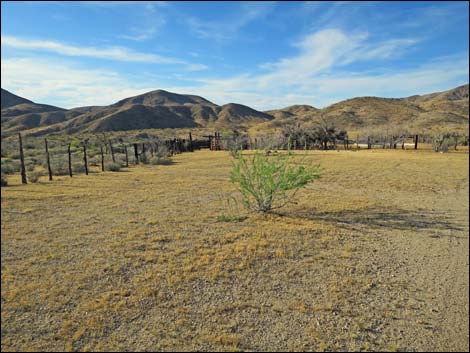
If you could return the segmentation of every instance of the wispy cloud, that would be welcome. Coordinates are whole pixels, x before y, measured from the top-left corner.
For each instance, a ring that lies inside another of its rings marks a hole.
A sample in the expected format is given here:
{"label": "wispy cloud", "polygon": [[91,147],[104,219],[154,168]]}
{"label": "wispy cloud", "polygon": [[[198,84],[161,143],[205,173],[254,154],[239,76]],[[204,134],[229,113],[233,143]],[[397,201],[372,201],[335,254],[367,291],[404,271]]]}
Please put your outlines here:
{"label": "wispy cloud", "polygon": [[[411,68],[394,69],[392,73],[382,67],[380,73],[364,72],[354,72],[346,65],[361,61],[374,60],[374,65],[398,56],[418,42],[417,39],[397,38],[375,43],[368,41],[368,33],[347,33],[337,29],[330,29],[311,33],[295,44],[300,53],[262,66],[268,72],[242,74],[226,79],[200,79],[196,85],[184,87],[188,91],[197,92],[218,103],[224,103],[228,100],[239,101],[259,109],[269,109],[296,103],[306,103],[321,107],[339,100],[360,95],[394,96],[419,94],[431,90],[448,89],[455,81],[463,83],[468,79],[468,56],[462,55]],[[309,101],[293,101],[301,98],[309,99]]]}
{"label": "wispy cloud", "polygon": [[120,38],[135,41],[146,41],[154,38],[161,28],[167,23],[166,16],[162,10],[163,7],[167,7],[165,2],[144,2],[144,4],[142,11],[139,11],[138,17],[139,25],[134,26],[130,28],[130,33],[117,36]]}
{"label": "wispy cloud", "polygon": [[159,64],[176,64],[185,66],[189,70],[203,69],[207,68],[204,64],[190,63],[183,60],[169,57],[165,57],[157,54],[153,54],[138,52],[128,48],[119,46],[105,47],[84,47],[71,45],[49,40],[31,40],[8,36],[1,36],[1,45],[19,49],[23,49],[33,51],[45,51],[65,56],[88,57],[99,59],[129,62],[141,62]]}
{"label": "wispy cloud", "polygon": [[[125,97],[160,88],[181,93],[189,93],[203,96],[218,104],[236,102],[248,105],[261,110],[272,109],[294,104],[310,104],[320,108],[343,99],[366,95],[397,97],[442,90],[468,82],[469,66],[468,52],[424,62],[413,67],[387,69],[386,61],[413,47],[419,41],[414,38],[395,38],[373,43],[366,32],[348,33],[335,28],[308,34],[295,43],[298,53],[264,65],[261,71],[245,73],[226,78],[191,78],[186,75],[179,80],[176,76],[174,85],[163,84],[159,80],[143,74],[137,77],[124,77],[116,72],[105,70],[87,70],[65,62],[48,61],[35,58],[11,58],[2,60],[2,87],[31,99],[66,107],[81,105],[110,104]],[[351,64],[368,60],[374,63],[369,71],[353,71]],[[380,71],[371,71],[382,64]],[[188,63],[186,69],[191,69]]]}
{"label": "wispy cloud", "polygon": [[147,92],[156,87],[146,86],[132,82],[113,71],[97,69],[93,70],[80,68],[68,62],[57,60],[46,60],[34,57],[35,58],[17,58],[1,59],[1,87],[38,102],[44,102],[68,108],[91,105],[107,105],[127,97]]}
{"label": "wispy cloud", "polygon": [[165,20],[162,19],[158,21],[156,19],[153,24],[148,26],[144,26],[143,28],[133,27],[131,29],[131,33],[123,35],[118,35],[118,38],[126,39],[128,40],[141,42],[139,41],[145,41],[154,38],[158,31],[164,24]]}
{"label": "wispy cloud", "polygon": [[242,28],[252,22],[260,19],[268,15],[273,9],[275,5],[275,2],[260,2],[250,1],[241,5],[240,10],[224,19],[214,21],[204,20],[196,17],[184,15],[184,21],[189,27],[192,33],[201,38],[206,38],[221,41],[223,41],[234,38]]}

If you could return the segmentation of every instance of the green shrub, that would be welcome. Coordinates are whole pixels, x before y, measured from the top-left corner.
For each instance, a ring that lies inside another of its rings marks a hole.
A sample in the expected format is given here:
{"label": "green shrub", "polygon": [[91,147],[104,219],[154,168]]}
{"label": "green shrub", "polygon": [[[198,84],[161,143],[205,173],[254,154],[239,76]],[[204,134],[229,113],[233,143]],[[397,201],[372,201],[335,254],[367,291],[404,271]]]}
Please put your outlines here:
{"label": "green shrub", "polygon": [[111,163],[107,165],[106,166],[106,170],[110,171],[117,172],[121,170],[121,165],[118,163]]}
{"label": "green shrub", "polygon": [[1,163],[1,173],[4,174],[12,174],[20,172],[21,168],[21,166],[19,161],[11,160],[2,160]]}
{"label": "green shrub", "polygon": [[240,151],[238,154],[238,158],[233,160],[233,167],[230,176],[231,182],[237,184],[242,196],[243,205],[248,209],[252,211],[265,213],[283,206],[290,202],[298,190],[315,179],[320,177],[319,170],[319,166],[306,166],[294,163],[293,156],[289,150],[287,154],[282,154],[270,157],[265,153],[256,152],[249,161]]}
{"label": "green shrub", "polygon": [[39,171],[32,171],[28,173],[28,179],[31,183],[35,183],[39,181],[40,177],[41,177],[46,174],[43,173],[45,172]]}

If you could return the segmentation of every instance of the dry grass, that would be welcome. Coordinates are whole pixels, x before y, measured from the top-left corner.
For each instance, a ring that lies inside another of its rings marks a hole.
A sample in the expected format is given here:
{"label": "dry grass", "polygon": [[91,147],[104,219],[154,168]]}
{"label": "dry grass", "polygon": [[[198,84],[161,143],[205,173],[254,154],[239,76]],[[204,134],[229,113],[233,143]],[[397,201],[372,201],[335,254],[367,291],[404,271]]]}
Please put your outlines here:
{"label": "dry grass", "polygon": [[[218,195],[235,191],[228,179],[230,160],[228,153],[204,151],[177,155],[172,166],[143,166],[126,169],[119,173],[108,172],[57,178],[51,184],[45,180],[37,184],[21,186],[19,176],[9,177],[9,187],[2,189],[1,286],[2,314],[2,350],[102,351],[110,350],[353,350],[426,349],[433,346],[440,334],[445,347],[444,324],[441,331],[429,330],[429,325],[438,327],[440,320],[430,309],[442,305],[433,299],[441,293],[426,273],[417,279],[411,260],[403,257],[405,245],[415,240],[418,249],[425,241],[428,251],[437,251],[428,242],[439,244],[448,233],[465,238],[459,246],[468,259],[468,166],[468,155],[385,150],[352,152],[310,152],[307,159],[322,165],[324,177],[300,192],[296,204],[269,216],[250,216],[242,222],[222,222],[218,220],[224,206]],[[468,317],[466,335],[463,326],[454,347],[468,349]]]}

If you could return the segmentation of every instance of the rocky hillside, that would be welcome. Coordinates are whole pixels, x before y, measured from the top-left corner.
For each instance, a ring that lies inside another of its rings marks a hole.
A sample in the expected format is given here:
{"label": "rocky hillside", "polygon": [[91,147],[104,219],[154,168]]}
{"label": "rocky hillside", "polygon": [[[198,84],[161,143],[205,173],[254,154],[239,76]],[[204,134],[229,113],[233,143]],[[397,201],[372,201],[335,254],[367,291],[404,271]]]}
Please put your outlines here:
{"label": "rocky hillside", "polygon": [[69,110],[37,104],[30,102],[31,107],[27,111],[23,110],[24,103],[20,100],[18,105],[11,105],[2,110],[2,135],[8,135],[15,132],[26,130],[25,134],[41,135],[56,132],[68,133],[135,130],[153,128],[211,127],[244,127],[273,119],[271,115],[257,111],[247,106],[232,103],[227,105],[219,106],[201,97],[193,95],[183,95],[160,90],[156,90],[138,96],[127,98],[108,106],[102,106],[80,107]]}
{"label": "rocky hillside", "polygon": [[418,133],[427,132],[444,129],[463,132],[468,131],[469,123],[469,84],[446,91],[419,96],[420,95],[404,98],[358,97],[339,102],[322,109],[297,109],[290,107],[278,110],[266,112],[276,117],[273,121],[267,122],[257,126],[253,129],[258,133],[275,129],[290,121],[309,123],[323,119],[349,131],[361,131],[368,130],[383,131],[387,130],[414,131]]}
{"label": "rocky hillside", "polygon": [[277,110],[261,112],[246,106],[234,103],[219,106],[199,96],[178,94],[161,90],[157,90],[125,99],[108,106],[98,106],[80,107],[68,110],[48,105],[38,104],[2,89],[2,108],[1,112],[2,136],[6,136],[22,130],[25,134],[42,135],[55,132],[64,133],[135,130],[157,128],[207,127],[212,128],[247,128],[254,133],[267,133],[280,128],[290,122],[311,124],[320,119],[324,119],[347,131],[380,131],[397,129],[420,133],[443,129],[462,132],[468,131],[469,121],[469,84],[446,91],[419,96],[403,98],[358,97],[339,102],[322,109],[318,109],[308,105],[296,105]]}

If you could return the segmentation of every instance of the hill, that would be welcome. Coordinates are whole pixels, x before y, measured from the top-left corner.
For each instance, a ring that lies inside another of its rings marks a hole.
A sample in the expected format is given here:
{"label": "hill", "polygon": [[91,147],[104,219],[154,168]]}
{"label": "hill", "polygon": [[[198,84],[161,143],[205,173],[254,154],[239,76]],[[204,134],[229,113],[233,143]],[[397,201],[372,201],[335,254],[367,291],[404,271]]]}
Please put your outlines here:
{"label": "hill", "polygon": [[34,103],[26,99],[19,96],[15,95],[8,91],[2,88],[1,91],[1,108],[2,110],[6,108],[20,104],[27,103],[25,104]]}
{"label": "hill", "polygon": [[23,111],[24,103],[20,100],[18,105],[14,105],[2,110],[2,135],[7,135],[19,131],[25,131],[26,134],[39,135],[57,132],[71,133],[86,132],[119,131],[158,128],[211,127],[244,127],[272,119],[271,115],[257,111],[247,106],[232,103],[219,106],[199,96],[178,94],[161,90],[157,90],[121,100],[108,106],[101,106],[79,107],[68,110],[51,106],[39,105],[31,102],[34,106]]}
{"label": "hill", "polygon": [[202,127],[218,129],[225,128],[249,129],[252,134],[269,133],[291,122],[305,124],[310,124],[323,119],[343,129],[356,132],[362,131],[373,132],[398,130],[421,133],[444,129],[461,132],[468,132],[469,118],[469,84],[446,91],[400,98],[360,97],[345,100],[321,109],[308,105],[294,105],[281,109],[262,112],[240,104],[231,103],[220,106],[200,96],[179,94],[161,90],[157,90],[121,100],[108,106],[97,106],[79,107],[68,110],[44,104],[38,104],[2,89],[2,137],[23,130],[25,134],[40,135],[51,133],[67,133],[135,130],[157,128],[191,128]]}
{"label": "hill", "polygon": [[313,123],[321,118],[341,128],[351,131],[406,131],[420,133],[445,129],[462,132],[468,131],[469,121],[469,84],[446,91],[419,96],[402,98],[357,97],[339,102],[322,109],[300,109],[295,106],[266,112],[277,118],[272,121],[261,124],[251,129],[252,133],[260,133],[277,129],[288,121],[304,123]]}

